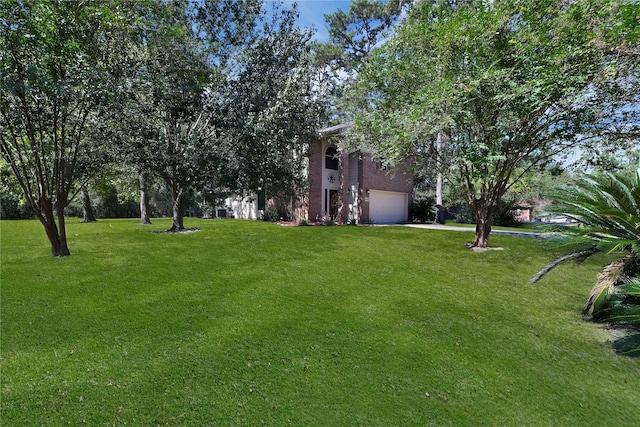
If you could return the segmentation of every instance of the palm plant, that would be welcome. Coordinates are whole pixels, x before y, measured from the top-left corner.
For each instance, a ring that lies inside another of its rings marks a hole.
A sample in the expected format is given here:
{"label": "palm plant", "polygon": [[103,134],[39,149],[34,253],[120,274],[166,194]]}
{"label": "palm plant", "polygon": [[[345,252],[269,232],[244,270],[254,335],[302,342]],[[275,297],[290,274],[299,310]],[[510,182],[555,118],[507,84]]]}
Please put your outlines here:
{"label": "palm plant", "polygon": [[615,253],[621,255],[603,268],[598,276],[596,284],[587,299],[583,312],[585,319],[607,324],[615,332],[614,347],[618,353],[634,356],[640,356],[640,168],[633,178],[613,173],[607,173],[586,176],[577,181],[573,186],[562,189],[553,197],[556,201],[551,209],[553,213],[564,215],[576,221],[579,226],[555,228],[560,237],[557,242],[575,250],[553,261],[538,272],[529,282],[535,282],[556,266],[566,261],[574,259],[580,261],[598,252]]}

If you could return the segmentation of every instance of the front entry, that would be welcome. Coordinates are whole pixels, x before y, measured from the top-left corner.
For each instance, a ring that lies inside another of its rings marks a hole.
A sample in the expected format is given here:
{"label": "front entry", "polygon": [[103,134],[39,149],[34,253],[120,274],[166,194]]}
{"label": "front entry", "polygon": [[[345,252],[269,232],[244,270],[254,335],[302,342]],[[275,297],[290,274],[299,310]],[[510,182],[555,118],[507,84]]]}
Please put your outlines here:
{"label": "front entry", "polygon": [[338,201],[338,190],[331,190],[330,188],[329,193],[329,201],[330,199],[329,208],[329,215],[331,219],[336,219],[337,213],[338,213],[337,209]]}

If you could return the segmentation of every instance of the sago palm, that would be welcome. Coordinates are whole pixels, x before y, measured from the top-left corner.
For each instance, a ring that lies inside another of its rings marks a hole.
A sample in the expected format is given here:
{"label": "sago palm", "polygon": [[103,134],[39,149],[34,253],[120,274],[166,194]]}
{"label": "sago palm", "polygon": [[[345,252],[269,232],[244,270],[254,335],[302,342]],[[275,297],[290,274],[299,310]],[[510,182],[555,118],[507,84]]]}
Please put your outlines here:
{"label": "sago palm", "polygon": [[577,226],[556,228],[561,238],[556,241],[575,249],[571,253],[555,260],[543,268],[530,282],[535,282],[553,268],[563,262],[574,259],[581,260],[597,252],[617,253],[621,256],[602,269],[584,307],[584,314],[587,319],[608,324],[613,327],[624,329],[628,331],[616,348],[619,352],[640,357],[640,300],[638,293],[640,285],[640,168],[632,178],[612,173],[585,176],[570,187],[565,188],[554,195],[555,202],[551,211],[568,217],[577,222]]}

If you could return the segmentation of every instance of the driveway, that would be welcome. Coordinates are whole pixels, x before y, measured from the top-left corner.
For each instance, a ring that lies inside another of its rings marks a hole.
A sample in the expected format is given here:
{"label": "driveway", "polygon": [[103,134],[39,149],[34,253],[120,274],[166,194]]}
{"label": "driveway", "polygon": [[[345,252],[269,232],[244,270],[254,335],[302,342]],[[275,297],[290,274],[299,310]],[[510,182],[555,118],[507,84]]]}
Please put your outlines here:
{"label": "driveway", "polygon": [[[412,223],[403,225],[407,227],[428,229],[437,230],[455,231],[468,232],[475,232],[475,228],[469,227],[450,226],[439,224],[420,224]],[[492,230],[490,234],[497,234],[533,238],[549,238],[550,236],[546,234],[528,231],[516,231],[496,230]]]}

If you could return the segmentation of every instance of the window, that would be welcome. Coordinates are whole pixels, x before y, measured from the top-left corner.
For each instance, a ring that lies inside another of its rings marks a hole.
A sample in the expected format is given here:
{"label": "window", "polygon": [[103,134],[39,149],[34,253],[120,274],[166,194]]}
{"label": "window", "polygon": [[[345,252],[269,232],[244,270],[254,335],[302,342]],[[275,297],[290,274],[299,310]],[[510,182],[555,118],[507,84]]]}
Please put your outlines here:
{"label": "window", "polygon": [[339,168],[339,162],[337,149],[334,147],[330,147],[326,150],[325,155],[325,168],[327,169],[338,170]]}
{"label": "window", "polygon": [[378,167],[376,168],[382,171],[390,171],[391,169],[391,168],[389,164],[384,162],[377,162],[376,166]]}

